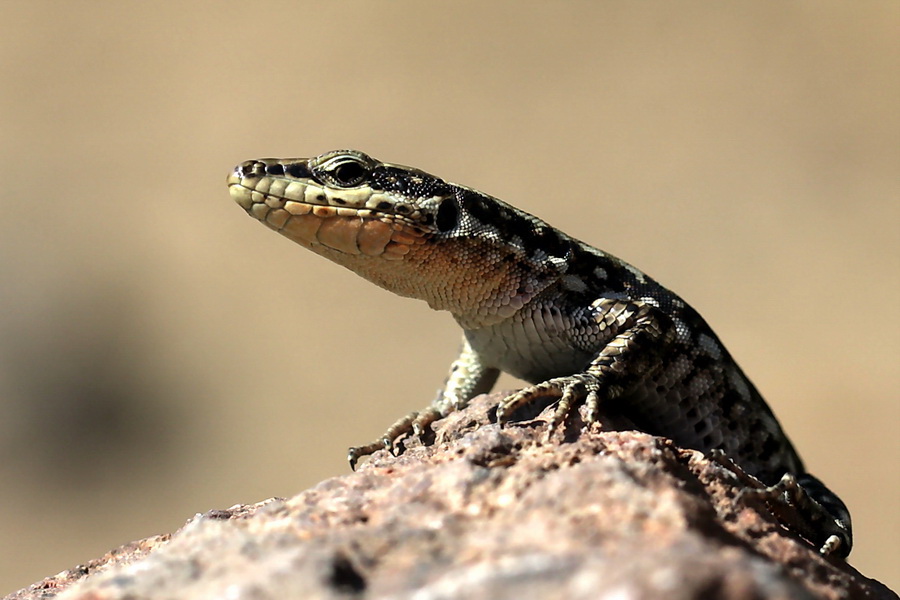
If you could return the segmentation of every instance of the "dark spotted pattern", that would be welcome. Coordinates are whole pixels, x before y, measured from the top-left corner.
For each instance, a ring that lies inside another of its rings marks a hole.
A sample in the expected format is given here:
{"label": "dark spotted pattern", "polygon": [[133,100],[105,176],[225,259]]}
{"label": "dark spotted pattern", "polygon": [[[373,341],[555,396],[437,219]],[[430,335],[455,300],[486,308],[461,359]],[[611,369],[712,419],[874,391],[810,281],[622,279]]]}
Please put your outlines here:
{"label": "dark spotted pattern", "polygon": [[[466,344],[436,405],[402,421],[385,435],[389,442],[465,404],[476,391],[488,391],[502,369],[535,385],[506,399],[498,409],[498,419],[511,401],[525,403],[545,393],[575,396],[573,403],[602,404],[603,410],[623,413],[643,431],[672,438],[679,446],[706,451],[721,450],[741,468],[767,485],[778,486],[786,474],[812,482],[806,503],[829,516],[814,515],[810,536],[825,551],[849,554],[851,539],[849,513],[837,496],[805,472],[802,462],[765,401],[703,318],[681,298],[624,261],[569,236],[536,217],[481,192],[453,184],[416,169],[383,163],[357,151],[335,151],[311,159],[247,161],[235,171],[249,177],[312,179],[328,189],[333,204],[350,205],[334,190],[363,190],[353,198],[374,202],[380,218],[393,214],[406,230],[400,235],[421,234],[414,258],[402,261],[352,260],[339,253],[331,258],[399,294],[425,299],[434,307],[450,310],[465,330]],[[351,461],[380,448],[381,442],[351,450]],[[788,490],[796,507],[799,486]]]}
{"label": "dark spotted pattern", "polygon": [[415,199],[427,198],[437,196],[446,196],[451,194],[451,188],[444,181],[422,172],[412,172],[392,166],[380,166],[372,170],[367,179],[368,184],[375,190],[391,192]]}
{"label": "dark spotted pattern", "polygon": [[310,177],[311,174],[305,162],[295,162],[288,165],[284,168],[284,173],[298,179]]}
{"label": "dark spotted pattern", "polygon": [[475,219],[482,223],[491,225],[503,241],[508,242],[518,241],[526,254],[532,257],[540,252],[552,257],[565,258],[572,250],[572,241],[535,217],[488,196],[471,190],[465,190],[460,193],[460,201],[464,209]]}

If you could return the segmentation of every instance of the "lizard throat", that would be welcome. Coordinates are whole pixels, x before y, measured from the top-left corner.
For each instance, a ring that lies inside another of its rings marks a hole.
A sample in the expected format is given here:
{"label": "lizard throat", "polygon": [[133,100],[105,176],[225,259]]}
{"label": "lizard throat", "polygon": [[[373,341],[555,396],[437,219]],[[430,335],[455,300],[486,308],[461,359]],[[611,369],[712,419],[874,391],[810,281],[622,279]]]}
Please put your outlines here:
{"label": "lizard throat", "polygon": [[401,215],[384,214],[370,209],[306,203],[258,191],[258,186],[249,185],[234,174],[228,179],[230,195],[250,215],[274,231],[348,269],[381,287],[400,295],[425,300],[433,309],[450,311],[463,327],[473,329],[501,321],[518,311],[544,287],[531,284],[525,275],[510,267],[515,262],[505,260],[491,248],[480,247],[472,240],[436,240],[432,234],[411,223]]}

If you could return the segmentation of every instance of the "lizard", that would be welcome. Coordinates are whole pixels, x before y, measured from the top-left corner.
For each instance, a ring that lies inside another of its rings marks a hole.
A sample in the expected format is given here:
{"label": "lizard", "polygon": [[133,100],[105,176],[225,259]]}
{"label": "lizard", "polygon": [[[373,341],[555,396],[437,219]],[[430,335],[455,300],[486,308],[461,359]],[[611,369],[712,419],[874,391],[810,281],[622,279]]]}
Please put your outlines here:
{"label": "lizard", "polygon": [[496,420],[503,426],[516,410],[546,397],[557,399],[547,427],[549,438],[578,406],[584,406],[588,426],[600,422],[602,407],[617,407],[641,430],[670,438],[678,445],[722,457],[761,487],[744,490],[796,510],[803,518],[792,525],[824,555],[848,556],[853,542],[849,511],[839,497],[808,471],[768,405],[700,314],[674,293],[629,263],[561,232],[537,217],[475,189],[452,183],[415,168],[382,162],[356,150],[336,150],[310,158],[248,160],[235,167],[227,178],[230,195],[249,215],[297,243],[396,294],[424,300],[434,309],[449,311],[463,330],[462,348],[441,391],[429,407],[397,420],[377,441],[349,449],[350,465],[382,448],[393,450],[400,437],[422,434],[434,421],[463,408],[477,395],[490,391],[502,370],[531,384],[498,402]]}

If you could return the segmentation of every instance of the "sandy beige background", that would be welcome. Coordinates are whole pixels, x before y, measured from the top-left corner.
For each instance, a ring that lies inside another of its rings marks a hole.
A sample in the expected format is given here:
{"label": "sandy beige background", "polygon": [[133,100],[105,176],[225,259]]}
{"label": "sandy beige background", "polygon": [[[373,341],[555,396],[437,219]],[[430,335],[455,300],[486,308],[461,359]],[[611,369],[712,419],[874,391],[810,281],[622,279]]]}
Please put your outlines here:
{"label": "sandy beige background", "polygon": [[297,492],[326,477],[346,473],[345,448],[378,435],[395,417],[429,402],[456,350],[458,333],[451,319],[411,300],[398,299],[275,235],[246,216],[228,197],[224,176],[239,161],[262,156],[303,156],[353,146],[385,160],[410,164],[501,197],[580,237],[627,259],[675,289],[706,316],[771,403],[813,471],[841,494],[853,512],[857,544],[850,561],[865,574],[898,588],[900,453],[898,442],[900,226],[900,3],[884,2],[300,2],[3,2],[0,29],[0,133],[3,173],[0,231],[0,595],[91,558],[129,540],[173,530],[196,512]]}

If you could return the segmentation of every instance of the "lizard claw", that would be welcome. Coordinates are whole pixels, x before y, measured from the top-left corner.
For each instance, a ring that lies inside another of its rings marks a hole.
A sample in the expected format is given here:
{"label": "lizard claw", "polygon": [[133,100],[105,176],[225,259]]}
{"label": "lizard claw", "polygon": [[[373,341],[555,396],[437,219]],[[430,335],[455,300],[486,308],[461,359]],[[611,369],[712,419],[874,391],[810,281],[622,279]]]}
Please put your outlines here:
{"label": "lizard claw", "polygon": [[600,423],[600,413],[599,406],[600,402],[599,393],[597,390],[589,390],[585,400],[587,426],[592,426]]}
{"label": "lizard claw", "polygon": [[435,421],[442,417],[440,411],[433,407],[429,407],[418,414],[412,422],[412,434],[416,437],[421,437],[429,426]]}
{"label": "lizard claw", "polygon": [[373,454],[376,451],[385,447],[383,439],[365,445],[349,448],[348,453],[348,460],[351,470],[355,471],[360,458]]}
{"label": "lizard claw", "polygon": [[843,542],[839,535],[830,535],[819,550],[819,553],[826,557],[836,552],[843,546]]}
{"label": "lizard claw", "polygon": [[348,452],[348,461],[352,470],[355,470],[357,464],[360,458],[370,455],[377,451],[382,449],[386,450],[393,455],[397,456],[397,446],[395,442],[403,435],[410,432],[419,418],[419,412],[413,412],[395,422],[380,438],[373,442],[360,446],[350,448]]}

